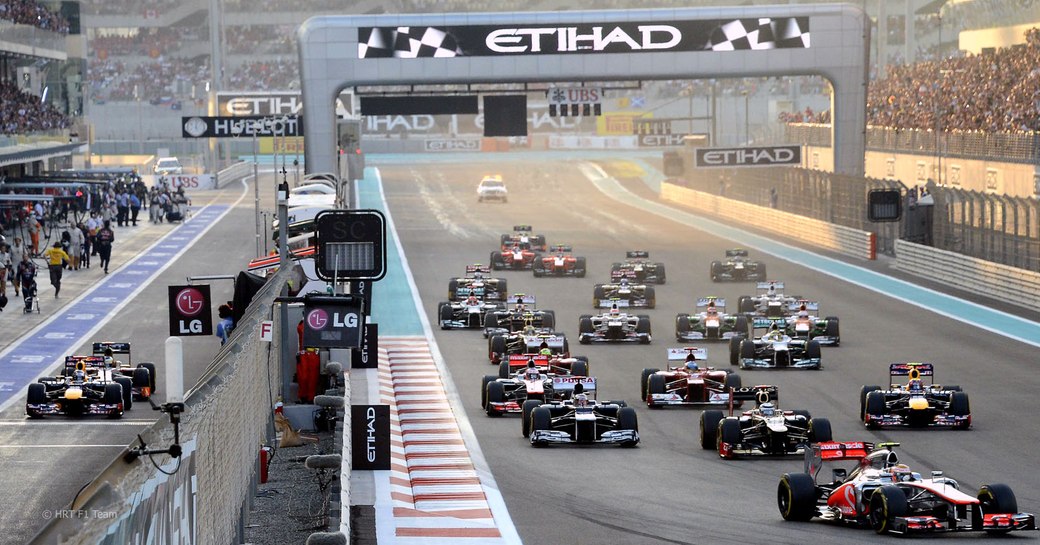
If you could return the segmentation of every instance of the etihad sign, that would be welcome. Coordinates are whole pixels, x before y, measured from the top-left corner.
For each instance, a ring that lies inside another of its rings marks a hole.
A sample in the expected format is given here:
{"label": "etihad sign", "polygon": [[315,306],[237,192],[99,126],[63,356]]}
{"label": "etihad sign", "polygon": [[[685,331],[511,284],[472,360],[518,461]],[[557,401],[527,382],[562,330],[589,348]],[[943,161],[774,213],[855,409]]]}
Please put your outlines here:
{"label": "etihad sign", "polygon": [[592,26],[588,32],[581,32],[578,27],[510,28],[494,30],[486,37],[486,45],[488,49],[497,53],[541,53],[591,51],[600,52],[619,47],[633,51],[648,50],[665,50],[673,48],[682,41],[682,32],[673,25],[638,25],[634,33],[628,32],[619,26],[608,27],[600,26]]}
{"label": "etihad sign", "polygon": [[791,165],[799,165],[801,161],[801,146],[773,146],[769,147],[721,148],[695,148],[695,163],[697,167],[741,167]]}

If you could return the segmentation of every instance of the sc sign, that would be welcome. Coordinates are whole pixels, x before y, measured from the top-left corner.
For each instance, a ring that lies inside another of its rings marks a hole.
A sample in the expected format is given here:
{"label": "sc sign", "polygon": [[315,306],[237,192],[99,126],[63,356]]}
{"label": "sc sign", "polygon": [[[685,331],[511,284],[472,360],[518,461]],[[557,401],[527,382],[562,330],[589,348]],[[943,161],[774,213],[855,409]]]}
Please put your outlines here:
{"label": "sc sign", "polygon": [[316,232],[316,273],[324,281],[342,280],[378,280],[385,276],[386,248],[386,234],[385,219],[382,213],[377,210],[330,210],[320,212],[315,216]]}
{"label": "sc sign", "polygon": [[191,285],[187,286],[168,286],[170,317],[170,336],[197,336],[213,334],[210,289],[209,285]]}

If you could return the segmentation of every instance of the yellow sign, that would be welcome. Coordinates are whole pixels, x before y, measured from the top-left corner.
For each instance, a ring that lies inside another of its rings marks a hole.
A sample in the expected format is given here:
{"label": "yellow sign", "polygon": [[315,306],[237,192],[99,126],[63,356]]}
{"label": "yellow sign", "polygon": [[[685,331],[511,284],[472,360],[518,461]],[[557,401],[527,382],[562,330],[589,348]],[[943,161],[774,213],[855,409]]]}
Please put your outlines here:
{"label": "yellow sign", "polygon": [[[298,154],[302,156],[304,153],[304,137],[280,137],[276,138],[270,137],[260,137],[258,142],[259,146],[259,152],[262,154],[272,154],[276,153],[281,154],[294,155]],[[275,142],[277,142],[277,151],[275,148]]]}
{"label": "yellow sign", "polygon": [[603,136],[627,136],[635,134],[634,125],[634,120],[640,118],[652,118],[652,116],[641,113],[626,113],[609,113],[596,118],[597,126],[597,134]]}

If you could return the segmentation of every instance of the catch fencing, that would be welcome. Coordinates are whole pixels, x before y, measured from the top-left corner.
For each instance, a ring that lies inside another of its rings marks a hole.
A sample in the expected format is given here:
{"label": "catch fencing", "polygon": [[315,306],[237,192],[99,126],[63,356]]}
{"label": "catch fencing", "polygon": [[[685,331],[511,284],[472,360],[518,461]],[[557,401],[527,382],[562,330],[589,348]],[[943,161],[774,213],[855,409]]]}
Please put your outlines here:
{"label": "catch fencing", "polygon": [[[194,388],[187,393],[179,434],[185,450],[179,464],[165,455],[155,457],[156,468],[147,456],[128,463],[121,457],[112,462],[93,483],[82,491],[71,509],[119,513],[113,518],[75,517],[54,520],[35,537],[31,545],[56,544],[150,545],[241,544],[245,521],[256,486],[259,448],[273,439],[273,404],[281,381],[278,336],[271,342],[261,341],[260,322],[275,319],[275,332],[281,325],[273,315],[274,299],[291,276],[289,267],[270,278],[254,298],[232,334]],[[163,448],[173,443],[173,428],[165,414],[142,435],[151,448]]]}

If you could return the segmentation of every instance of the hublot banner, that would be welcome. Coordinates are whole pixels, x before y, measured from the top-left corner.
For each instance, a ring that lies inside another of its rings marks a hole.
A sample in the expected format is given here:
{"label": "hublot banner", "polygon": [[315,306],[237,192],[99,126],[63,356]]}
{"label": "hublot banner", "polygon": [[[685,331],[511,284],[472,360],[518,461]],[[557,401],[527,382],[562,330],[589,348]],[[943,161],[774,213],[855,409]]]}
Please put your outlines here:
{"label": "hublot banner", "polygon": [[358,58],[440,58],[519,55],[661,52],[760,50],[810,47],[809,17],[781,17],[775,18],[721,19],[681,21],[591,23],[568,26],[522,25],[510,26],[486,25],[431,27],[363,27],[358,29]]}

